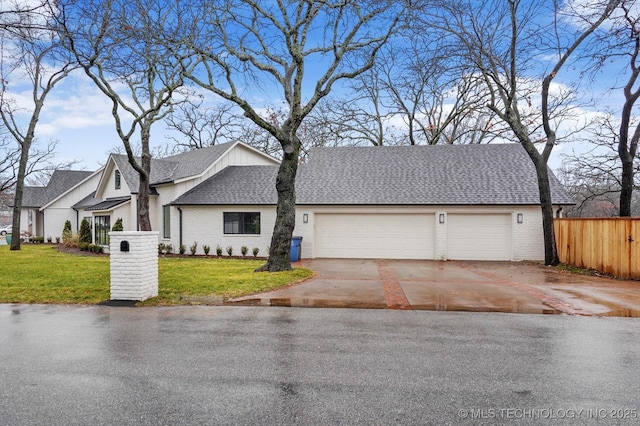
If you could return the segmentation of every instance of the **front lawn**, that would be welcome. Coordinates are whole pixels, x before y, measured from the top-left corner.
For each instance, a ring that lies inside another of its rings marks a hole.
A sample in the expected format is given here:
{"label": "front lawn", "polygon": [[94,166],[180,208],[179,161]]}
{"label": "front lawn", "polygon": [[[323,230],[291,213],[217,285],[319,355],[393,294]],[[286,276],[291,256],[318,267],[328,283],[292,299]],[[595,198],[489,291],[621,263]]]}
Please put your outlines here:
{"label": "front lawn", "polygon": [[[0,303],[49,303],[72,304],[95,304],[109,300],[109,258],[105,256],[82,256],[58,252],[57,246],[23,244],[21,251],[10,251],[7,246],[0,246]],[[312,276],[312,271],[302,268],[279,273],[253,273],[256,268],[265,262],[260,260],[167,257],[159,259],[159,296],[143,303],[147,305],[175,305],[214,302],[277,288],[301,281]]]}

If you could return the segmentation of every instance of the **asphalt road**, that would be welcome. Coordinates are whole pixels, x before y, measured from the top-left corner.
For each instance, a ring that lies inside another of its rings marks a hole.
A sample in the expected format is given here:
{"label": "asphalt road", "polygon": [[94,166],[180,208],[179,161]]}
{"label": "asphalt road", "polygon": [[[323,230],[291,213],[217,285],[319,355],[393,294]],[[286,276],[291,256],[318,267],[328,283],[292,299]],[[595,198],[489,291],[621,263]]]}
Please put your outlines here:
{"label": "asphalt road", "polygon": [[640,412],[640,321],[632,318],[604,318],[493,313],[243,307],[132,308],[0,305],[0,425],[53,425],[332,424],[637,424]]}

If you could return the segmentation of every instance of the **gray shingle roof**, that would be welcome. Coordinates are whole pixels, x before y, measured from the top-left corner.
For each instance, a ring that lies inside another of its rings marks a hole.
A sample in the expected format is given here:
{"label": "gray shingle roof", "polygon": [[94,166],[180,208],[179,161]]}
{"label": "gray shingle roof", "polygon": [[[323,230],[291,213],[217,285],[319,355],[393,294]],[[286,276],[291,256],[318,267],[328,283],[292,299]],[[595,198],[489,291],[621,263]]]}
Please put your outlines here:
{"label": "gray shingle roof", "polygon": [[25,187],[23,195],[23,207],[28,207],[39,208],[49,203],[94,173],[89,171],[59,170],[55,170],[52,175],[46,187]]}
{"label": "gray shingle roof", "polygon": [[[377,205],[395,204],[412,205],[501,205],[510,204],[531,205],[540,204],[535,169],[524,149],[518,144],[498,144],[494,145],[468,145],[313,148],[308,163],[299,167],[296,188],[297,204],[316,204]],[[173,204],[276,204],[275,178],[278,166],[240,166],[227,168],[176,199]],[[554,204],[574,204],[573,200],[550,171],[550,181]]]}
{"label": "gray shingle roof", "polygon": [[[170,182],[192,176],[196,176],[201,174],[228,150],[232,146],[233,142],[226,143],[174,155],[158,159],[152,157],[151,168],[150,184],[153,185]],[[123,154],[112,154],[113,158],[132,192],[137,193],[139,185],[139,175],[128,162],[128,157]],[[140,161],[139,157],[135,160]]]}

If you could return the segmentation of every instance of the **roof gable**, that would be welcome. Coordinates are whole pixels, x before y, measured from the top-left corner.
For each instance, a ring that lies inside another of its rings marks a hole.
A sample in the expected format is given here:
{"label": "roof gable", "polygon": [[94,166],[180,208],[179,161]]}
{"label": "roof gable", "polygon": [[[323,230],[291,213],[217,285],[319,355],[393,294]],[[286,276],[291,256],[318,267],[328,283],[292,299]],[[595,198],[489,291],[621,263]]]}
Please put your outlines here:
{"label": "roof gable", "polygon": [[[237,146],[241,146],[270,159],[277,165],[277,160],[239,142],[230,142],[177,154],[167,157],[151,159],[151,168],[150,185],[156,185],[183,180],[203,175],[228,152]],[[132,193],[137,193],[139,185],[139,174],[129,163],[127,155],[121,154],[114,154],[110,156]],[[140,157],[136,157],[136,161],[140,161]]]}
{"label": "roof gable", "polygon": [[61,196],[95,173],[90,171],[60,170],[55,170],[52,175],[46,187],[25,187],[24,189],[22,206],[27,207],[35,207],[39,208],[45,206]]}

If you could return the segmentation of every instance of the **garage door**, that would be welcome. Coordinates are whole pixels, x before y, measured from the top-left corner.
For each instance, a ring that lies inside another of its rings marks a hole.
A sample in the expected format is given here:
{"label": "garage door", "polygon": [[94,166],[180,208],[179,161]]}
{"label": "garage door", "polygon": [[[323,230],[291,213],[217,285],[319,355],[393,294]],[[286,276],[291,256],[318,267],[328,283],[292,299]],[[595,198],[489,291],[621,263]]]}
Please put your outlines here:
{"label": "garage door", "polygon": [[322,258],[384,258],[407,259],[434,259],[434,215],[426,214],[315,214],[315,237],[314,256]]}
{"label": "garage door", "polygon": [[447,218],[447,258],[454,260],[511,260],[511,214],[449,214]]}

